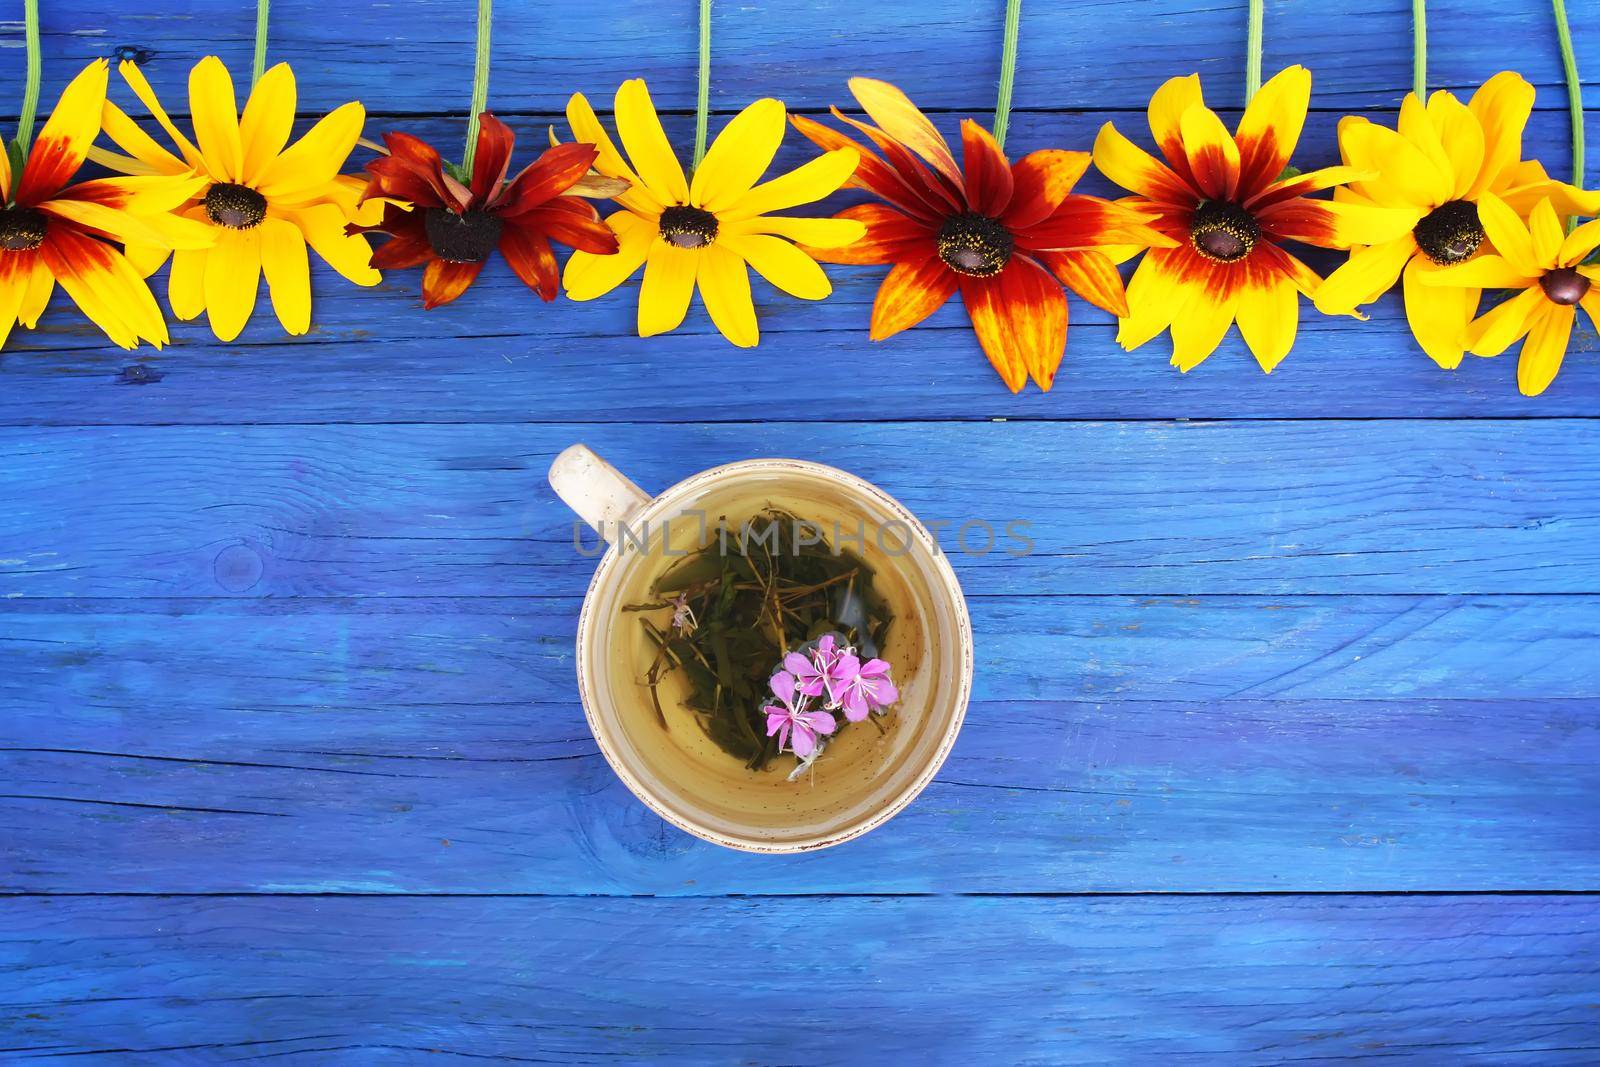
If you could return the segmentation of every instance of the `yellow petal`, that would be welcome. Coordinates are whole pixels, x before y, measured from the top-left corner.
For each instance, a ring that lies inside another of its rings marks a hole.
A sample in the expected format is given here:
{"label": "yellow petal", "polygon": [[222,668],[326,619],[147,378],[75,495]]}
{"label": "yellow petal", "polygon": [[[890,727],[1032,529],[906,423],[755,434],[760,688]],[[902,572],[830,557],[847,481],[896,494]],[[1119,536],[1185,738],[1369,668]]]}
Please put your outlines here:
{"label": "yellow petal", "polygon": [[251,316],[256,302],[261,270],[261,231],[259,227],[249,230],[224,230],[207,256],[204,283],[204,296],[210,324],[215,335],[222,341],[231,341],[238,336]]}
{"label": "yellow petal", "polygon": [[334,180],[360,137],[365,118],[365,108],[357,101],[342,106],[320,120],[302,137],[268,164],[256,180],[256,188],[270,199],[286,199]]}
{"label": "yellow petal", "polygon": [[269,163],[283,151],[292,129],[297,103],[296,80],[288,63],[279,63],[264,73],[251,92],[240,123],[240,133],[243,151],[242,180],[249,184],[259,178]]}
{"label": "yellow petal", "polygon": [[1469,330],[1470,352],[1480,356],[1497,356],[1530,330],[1532,316],[1548,303],[1540,289],[1528,289],[1499,304],[1473,322]]}
{"label": "yellow petal", "polygon": [[1479,256],[1467,262],[1422,273],[1419,278],[1423,285],[1434,286],[1470,287],[1482,289],[1522,289],[1538,283],[1538,278],[1527,275],[1502,256],[1488,254]]}
{"label": "yellow petal", "polygon": [[594,144],[598,154],[594,167],[600,174],[623,179],[630,183],[630,190],[614,198],[617,203],[641,214],[652,217],[658,215],[663,205],[659,199],[645,187],[639,177],[623,158],[583,94],[574,94],[569,100],[566,111],[568,122],[576,141]]}
{"label": "yellow petal", "polygon": [[1492,193],[1483,193],[1478,202],[1479,219],[1493,248],[1526,276],[1535,276],[1543,273],[1541,262],[1535,253],[1533,240],[1528,228],[1507,205]]}
{"label": "yellow petal", "polygon": [[35,257],[31,275],[27,280],[26,292],[22,299],[18,312],[19,321],[27,328],[33,329],[47,306],[55,285],[55,278],[41,258]]}
{"label": "yellow petal", "polygon": [[1205,106],[1199,74],[1192,74],[1187,76],[1174,77],[1162,84],[1152,96],[1147,111],[1149,124],[1157,145],[1171,161],[1185,160],[1180,122],[1184,113],[1192,107]]}
{"label": "yellow petal", "polygon": [[693,291],[702,249],[682,249],[662,241],[652,241],[647,254],[637,313],[637,326],[640,337],[648,337],[672,331],[681,324],[686,314]]}
{"label": "yellow petal", "polygon": [[189,94],[192,117],[201,152],[213,176],[228,183],[242,180],[242,151],[236,97],[231,77],[219,58],[208,55],[190,71]]}
{"label": "yellow petal", "polygon": [[1407,319],[1414,337],[1425,353],[1441,367],[1452,370],[1459,365],[1468,347],[1468,328],[1482,292],[1476,287],[1444,287],[1424,285],[1421,276],[1435,268],[1424,256],[1415,256],[1407,264],[1404,274],[1404,294]]}
{"label": "yellow petal", "polygon": [[831,284],[825,273],[815,260],[789,242],[775,236],[752,234],[748,235],[728,235],[717,242],[743,258],[764,278],[778,288],[801,299],[822,300],[832,292]]}
{"label": "yellow petal", "polygon": [[1475,196],[1493,187],[1502,170],[1513,166],[1521,160],[1523,132],[1532,110],[1535,94],[1533,87],[1515,72],[1503,71],[1490,79],[1472,96],[1468,108],[1478,119],[1485,138],[1484,162],[1476,179],[1468,191],[1469,195]]}
{"label": "yellow petal", "polygon": [[60,191],[81,167],[98,132],[108,79],[108,69],[104,60],[90,62],[65,88],[48,120],[38,132],[28,157],[17,177],[13,195],[21,201],[36,204]]}
{"label": "yellow petal", "polygon": [[311,248],[343,277],[358,285],[370,287],[381,282],[381,273],[370,266],[371,246],[363,235],[345,233],[346,220],[340,208],[333,204],[319,204],[285,211],[284,216],[297,225]]}
{"label": "yellow petal", "polygon": [[767,98],[752,103],[731,120],[716,138],[695,172],[689,195],[690,203],[716,213],[730,207],[750,190],[770,165],[781,144],[786,126],[786,109],[779,100]]}
{"label": "yellow petal", "polygon": [[1266,286],[1246,285],[1241,292],[1237,309],[1237,321],[1242,336],[1264,372],[1270,373],[1291,349],[1297,333],[1299,305],[1299,291],[1288,279],[1275,280]]}
{"label": "yellow petal", "polygon": [[193,320],[205,310],[205,281],[208,252],[203,250],[179,250],[173,254],[168,283],[168,300],[174,315],[182,321]]}
{"label": "yellow petal", "polygon": [[579,250],[572,253],[565,267],[563,281],[569,298],[578,301],[590,300],[609,292],[635,273],[645,261],[646,255],[659,231],[655,224],[624,210],[616,212],[607,218],[607,223],[618,236],[619,251],[612,255],[596,255]]}
{"label": "yellow petal", "polygon": [[1168,328],[1176,316],[1182,313],[1199,288],[1184,282],[1180,270],[1171,262],[1177,258],[1176,253],[1158,250],[1147,254],[1136,269],[1125,291],[1130,314],[1120,320],[1116,341],[1126,350],[1136,349]]}
{"label": "yellow petal", "polygon": [[5,146],[0,143],[0,204],[8,203],[11,192],[11,171],[9,159],[9,153],[4,150]]}
{"label": "yellow petal", "polygon": [[1529,226],[1536,262],[1543,267],[1555,267],[1565,239],[1565,231],[1549,199],[1542,199],[1532,210],[1529,220]]}
{"label": "yellow petal", "polygon": [[[102,128],[109,138],[151,173],[176,175],[191,170],[189,164],[168,151],[153,139],[113,102],[107,99],[102,110]],[[107,163],[103,157],[113,156],[96,148],[90,157],[123,173],[130,173],[124,166]]]}
{"label": "yellow petal", "polygon": [[1402,137],[1423,153],[1441,174],[1445,176],[1449,189],[1453,189],[1456,182],[1454,167],[1448,154],[1444,148],[1441,137],[1426,107],[1415,93],[1407,93],[1403,100],[1398,119],[1397,130]]}
{"label": "yellow petal", "polygon": [[1309,70],[1297,65],[1282,70],[1261,87],[1250,101],[1237,126],[1236,139],[1248,166],[1254,162],[1253,173],[1243,176],[1250,187],[1276,180],[1288,161],[1301,136],[1308,111],[1312,80]]}
{"label": "yellow petal", "polygon": [[866,233],[866,226],[857,220],[842,218],[802,218],[778,216],[759,216],[750,219],[726,224],[725,233],[765,233],[787,238],[800,244],[819,249],[843,248],[861,239]]}
{"label": "yellow petal", "polygon": [[1408,206],[1429,209],[1447,201],[1451,194],[1450,176],[1422,151],[1397,132],[1368,121],[1340,123],[1340,146],[1347,163],[1359,169],[1378,172],[1379,178],[1359,183],[1356,189],[1380,204],[1393,207]]}
{"label": "yellow petal", "polygon": [[1317,290],[1314,302],[1318,311],[1326,315],[1350,315],[1361,305],[1375,300],[1395,284],[1408,260],[1417,253],[1416,241],[1409,234],[1391,241],[1355,249],[1348,260],[1329,275]]}
{"label": "yellow petal", "polygon": [[1518,365],[1518,383],[1520,392],[1527,396],[1537,396],[1547,388],[1559,371],[1570,340],[1576,308],[1548,303],[1533,319],[1530,330],[1521,350]]}
{"label": "yellow petal", "polygon": [[1449,162],[1454,181],[1451,193],[1453,198],[1464,198],[1475,183],[1482,167],[1485,149],[1483,129],[1476,116],[1452,94],[1446,91],[1435,91],[1428,99],[1427,112],[1433,126],[1438,132],[1440,141]]}
{"label": "yellow petal", "polygon": [[[35,255],[20,255],[14,252],[0,251],[0,349],[2,349],[16,322],[28,289],[27,275],[31,273]],[[0,202],[3,202],[3,192],[0,192]],[[6,154],[0,150],[0,156]]]}
{"label": "yellow petal", "polygon": [[1578,227],[1565,237],[1559,252],[1557,262],[1559,266],[1572,266],[1582,262],[1596,247],[1600,247],[1600,220],[1593,220]]}
{"label": "yellow petal", "polygon": [[200,152],[188,138],[178,129],[160,103],[158,98],[136,63],[124,61],[119,64],[119,72],[141,102],[177,145],[185,161],[192,167],[204,167],[204,159]]}
{"label": "yellow petal", "polygon": [[619,136],[637,174],[663,204],[682,204],[688,200],[688,186],[682,169],[665,134],[643,79],[629,79],[619,87],[615,99],[615,119]]}
{"label": "yellow petal", "polygon": [[261,225],[261,262],[273,306],[279,320],[289,335],[301,335],[309,330],[311,306],[310,275],[306,242],[299,229],[293,223],[277,218],[267,218]]}
{"label": "yellow petal", "polygon": [[752,348],[760,341],[748,274],[744,262],[732,251],[717,244],[706,249],[700,259],[698,271],[699,290],[710,318],[725,338],[738,347]]}
{"label": "yellow petal", "polygon": [[1213,111],[1203,106],[1189,108],[1179,120],[1189,165],[1198,185],[1209,195],[1232,200],[1237,192],[1240,173],[1240,153],[1236,141]]}
{"label": "yellow petal", "polygon": [[147,279],[158,270],[172,254],[171,248],[147,244],[134,241],[124,243],[124,252],[126,257],[141,277]]}
{"label": "yellow petal", "polygon": [[822,199],[836,191],[851,178],[859,161],[859,153],[850,147],[830,151],[792,171],[757,186],[721,215],[722,221],[738,221],[787,209]]}
{"label": "yellow petal", "polygon": [[899,88],[887,82],[863,77],[852,77],[848,84],[852,94],[879,128],[920,156],[959,188],[963,183],[962,172],[955,162],[948,144],[933,125]]}
{"label": "yellow petal", "polygon": [[1219,300],[1204,292],[1196,295],[1173,321],[1171,327],[1173,346],[1172,364],[1185,373],[1202,363],[1218,347],[1233,321],[1239,301],[1238,293]]}

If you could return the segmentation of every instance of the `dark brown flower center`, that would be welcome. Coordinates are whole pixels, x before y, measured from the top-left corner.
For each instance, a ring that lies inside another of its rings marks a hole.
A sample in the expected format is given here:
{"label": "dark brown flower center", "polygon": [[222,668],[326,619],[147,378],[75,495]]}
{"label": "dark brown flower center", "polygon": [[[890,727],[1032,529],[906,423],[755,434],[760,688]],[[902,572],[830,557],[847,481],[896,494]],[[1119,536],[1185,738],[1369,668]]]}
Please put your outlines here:
{"label": "dark brown flower center", "polygon": [[206,194],[204,204],[208,217],[216,224],[236,230],[248,230],[260,225],[266,216],[267,202],[264,196],[255,190],[239,184],[218,183],[211,185]]}
{"label": "dark brown flower center", "polygon": [[15,251],[30,251],[37,248],[43,243],[47,230],[47,216],[37,209],[17,207],[13,208],[0,208],[0,250]]}
{"label": "dark brown flower center", "polygon": [[1413,233],[1419,247],[1428,258],[1437,265],[1446,266],[1464,261],[1475,253],[1486,237],[1479,218],[1477,206],[1471,202],[1458,200],[1448,202],[1434,209],[1415,226]]}
{"label": "dark brown flower center", "polygon": [[713,214],[700,208],[684,205],[676,205],[664,208],[659,221],[660,234],[665,241],[679,248],[688,249],[702,248],[711,244],[719,233],[719,222]]}
{"label": "dark brown flower center", "polygon": [[424,217],[424,225],[427,238],[435,254],[442,260],[459,263],[478,263],[486,261],[497,246],[503,230],[503,221],[498,217],[482,210],[470,210],[464,213],[457,213],[444,208],[429,208]]}
{"label": "dark brown flower center", "polygon": [[1587,294],[1591,287],[1591,280],[1571,268],[1560,268],[1546,273],[1540,279],[1540,285],[1547,297],[1556,304],[1570,306],[1578,304]]}
{"label": "dark brown flower center", "polygon": [[1199,205],[1191,223],[1191,244],[1202,256],[1215,262],[1228,263],[1240,260],[1249,255],[1261,234],[1258,222],[1240,206],[1226,201],[1206,201]]}
{"label": "dark brown flower center", "polygon": [[936,238],[938,252],[942,260],[954,271],[971,277],[991,277],[1001,272],[1013,254],[1015,246],[1013,236],[998,220],[972,212],[946,218]]}

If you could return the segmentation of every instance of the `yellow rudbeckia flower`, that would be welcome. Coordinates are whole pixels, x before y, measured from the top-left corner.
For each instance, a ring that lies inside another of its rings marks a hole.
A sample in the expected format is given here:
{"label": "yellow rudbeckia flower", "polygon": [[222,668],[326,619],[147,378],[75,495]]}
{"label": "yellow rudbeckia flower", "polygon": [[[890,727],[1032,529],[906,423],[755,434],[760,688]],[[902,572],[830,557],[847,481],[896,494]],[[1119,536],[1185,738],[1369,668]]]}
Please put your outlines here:
{"label": "yellow rudbeckia flower", "polygon": [[[179,150],[176,156],[152,139],[117,106],[107,100],[102,120],[105,132],[127,155],[93,148],[90,158],[113,170],[132,175],[195,173],[206,180],[180,214],[212,227],[216,238],[212,248],[174,252],[167,293],[174,313],[186,321],[206,311],[213,333],[226,342],[238,336],[254,310],[263,273],[278,317],[288,334],[304,334],[310,327],[311,302],[308,245],[344,277],[363,287],[377,284],[382,276],[369,265],[372,249],[364,237],[344,233],[347,222],[375,222],[383,210],[380,201],[358,210],[364,180],[338,173],[361,135],[365,114],[361,103],[348,103],[321,119],[291,147],[288,142],[297,107],[294,73],[283,63],[264,73],[240,115],[231,77],[218,57],[205,57],[190,71],[189,100],[196,137],[192,142],[170,119],[137,65],[124,61],[118,71]],[[128,255],[147,276],[166,259],[166,249],[129,242]]]}
{"label": "yellow rudbeckia flower", "polygon": [[622,209],[605,220],[618,236],[620,251],[607,257],[577,250],[568,261],[563,278],[567,293],[573,300],[589,300],[609,292],[644,266],[636,321],[640,337],[670,332],[681,324],[697,286],[711,320],[731,343],[751,348],[760,340],[746,264],[782,291],[803,299],[823,299],[832,286],[819,264],[792,242],[825,249],[848,245],[865,235],[864,224],[850,219],[789,217],[768,214],[821,200],[849,181],[860,157],[854,149],[833,150],[786,174],[757,185],[775,156],[786,131],[786,107],[776,99],[758,100],[728,122],[689,180],[675,157],[642,79],[631,79],[620,86],[615,97],[616,125],[628,157],[625,161],[585,98],[576,93],[569,102],[566,115],[576,140],[595,144],[599,154],[594,166],[603,175],[628,181],[632,188],[615,198]]}
{"label": "yellow rudbeckia flower", "polygon": [[1496,356],[1524,337],[1518,364],[1518,386],[1523,395],[1536,396],[1546,389],[1560,369],[1576,319],[1576,308],[1580,305],[1600,330],[1600,291],[1593,287],[1600,278],[1600,266],[1583,262],[1600,244],[1600,221],[1592,221],[1566,234],[1551,198],[1542,199],[1533,209],[1527,226],[1507,203],[1489,193],[1478,204],[1482,223],[1498,254],[1484,255],[1466,263],[1430,272],[1423,278],[1429,298],[1447,297],[1461,287],[1476,293],[1484,288],[1521,290],[1472,323],[1468,331],[1469,350],[1479,356]]}
{"label": "yellow rudbeckia flower", "polygon": [[1539,162],[1522,160],[1522,135],[1534,104],[1534,87],[1509,70],[1492,77],[1464,104],[1445,90],[1430,94],[1425,106],[1415,93],[1405,96],[1395,130],[1353,115],[1339,124],[1340,149],[1345,164],[1372,175],[1335,192],[1335,200],[1409,210],[1414,217],[1412,228],[1394,240],[1355,249],[1349,260],[1326,279],[1314,299],[1324,314],[1356,314],[1358,306],[1374,301],[1403,277],[1405,309],[1413,335],[1427,354],[1443,368],[1458,367],[1468,346],[1468,326],[1478,306],[1482,290],[1471,286],[1427,287],[1427,275],[1465,261],[1485,249],[1486,232],[1478,211],[1485,195],[1495,195],[1524,217],[1542,197],[1552,197],[1565,213],[1593,214],[1600,200],[1549,178]]}

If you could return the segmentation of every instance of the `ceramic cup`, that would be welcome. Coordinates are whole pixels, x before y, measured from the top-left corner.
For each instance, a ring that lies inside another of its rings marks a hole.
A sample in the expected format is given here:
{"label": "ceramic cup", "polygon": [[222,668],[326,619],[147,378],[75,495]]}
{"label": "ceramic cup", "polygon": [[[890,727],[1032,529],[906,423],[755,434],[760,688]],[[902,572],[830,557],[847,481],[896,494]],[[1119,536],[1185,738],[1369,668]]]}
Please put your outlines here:
{"label": "ceramic cup", "polygon": [[[705,470],[652,497],[585,446],[574,444],[553,461],[548,479],[558,495],[608,543],[588,589],[578,623],[576,662],[581,703],[598,746],[617,776],[652,810],[679,828],[718,845],[755,852],[790,853],[836,845],[880,825],[904,808],[933,778],[949,752],[963,721],[973,675],[972,635],[965,600],[950,565],[925,527],[895,499],[864,480],[828,466],[790,459],[753,459]],[[651,599],[649,585],[683,532],[743,520],[773,500],[799,516],[848,531],[845,545],[873,568],[895,615],[882,656],[894,665],[902,699],[890,714],[898,719],[880,733],[871,722],[854,724],[836,742],[843,754],[830,764],[827,751],[809,780],[790,782],[778,771],[753,772],[707,746],[693,718],[679,722],[677,744],[666,737],[643,680],[649,653],[638,615],[622,608]]]}

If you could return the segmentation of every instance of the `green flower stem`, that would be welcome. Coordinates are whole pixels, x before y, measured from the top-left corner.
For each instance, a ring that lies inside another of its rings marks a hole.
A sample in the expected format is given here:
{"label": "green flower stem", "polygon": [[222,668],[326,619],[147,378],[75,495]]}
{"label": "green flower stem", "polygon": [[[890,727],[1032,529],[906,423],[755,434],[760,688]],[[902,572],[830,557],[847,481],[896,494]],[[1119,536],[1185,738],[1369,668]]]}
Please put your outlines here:
{"label": "green flower stem", "polygon": [[473,86],[468,124],[464,158],[461,169],[465,178],[470,181],[480,129],[480,115],[486,110],[489,73],[492,12],[492,0],[478,0],[476,32],[476,48]]}
{"label": "green flower stem", "polygon": [[269,18],[270,0],[257,0],[255,39],[252,72],[252,88],[259,82],[264,72],[266,63],[266,48]]}
{"label": "green flower stem", "polygon": [[1581,188],[1584,184],[1586,172],[1584,128],[1584,112],[1581,85],[1564,0],[1552,0],[1568,95],[1572,138],[1573,184]]}
{"label": "green flower stem", "polygon": [[1413,30],[1413,92],[1420,102],[1426,103],[1427,61],[1427,37],[1425,0],[1412,0]]}
{"label": "green flower stem", "polygon": [[1013,93],[1020,23],[1021,0],[1007,0],[1003,36],[1000,78],[992,133],[997,143],[1003,150],[1006,138]]}
{"label": "green flower stem", "polygon": [[1260,89],[1262,78],[1264,0],[1249,0],[1248,10],[1245,78],[1246,82],[1245,103],[1249,103]]}
{"label": "green flower stem", "polygon": [[699,0],[699,15],[697,96],[693,158],[693,167],[697,168],[703,159],[706,149],[709,106],[709,87],[711,52],[711,0]]}
{"label": "green flower stem", "polygon": [[40,89],[42,63],[39,36],[38,0],[24,0],[25,47],[26,51],[26,79],[16,139],[21,155],[25,158],[31,143]]}

